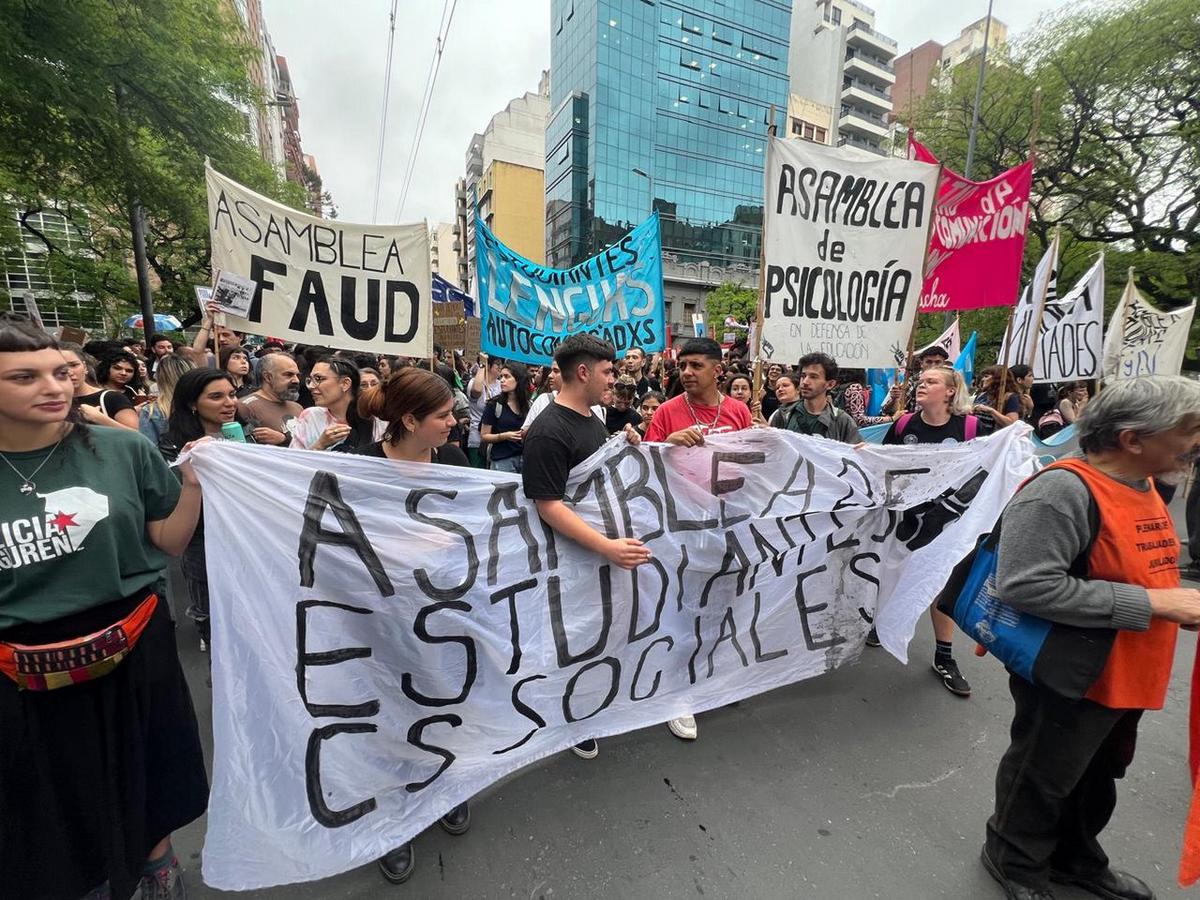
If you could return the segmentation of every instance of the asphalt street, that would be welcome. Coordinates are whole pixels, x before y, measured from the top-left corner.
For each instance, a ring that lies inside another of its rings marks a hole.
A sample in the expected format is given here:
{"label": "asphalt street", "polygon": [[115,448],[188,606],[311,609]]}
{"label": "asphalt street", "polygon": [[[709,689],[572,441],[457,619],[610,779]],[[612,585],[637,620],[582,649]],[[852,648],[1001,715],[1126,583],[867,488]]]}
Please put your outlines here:
{"label": "asphalt street", "polygon": [[[549,900],[713,898],[883,898],[894,900],[1003,897],[977,859],[992,801],[995,766],[1005,747],[1012,706],[1005,671],[993,658],[976,659],[966,638],[957,639],[956,655],[975,692],[968,700],[950,695],[930,670],[932,634],[927,619],[912,643],[910,665],[902,666],[882,650],[868,648],[858,664],[700,716],[700,740],[685,744],[659,725],[603,741],[599,758],[586,762],[567,752],[539,762],[474,798],[470,833],[456,839],[433,827],[416,841],[417,871],[405,886],[389,886],[371,864],[332,879],[243,894],[228,894],[203,887],[199,873],[205,823],[202,819],[174,838],[193,900],[240,896],[252,900],[353,900],[383,897]],[[1182,829],[1191,792],[1187,772],[1187,707],[1197,635],[1184,632],[1179,642],[1167,709],[1144,718],[1137,757],[1120,790],[1119,805],[1103,841],[1115,864],[1148,880],[1162,899],[1196,895],[1175,883]],[[211,760],[210,692],[193,627],[184,620],[179,629],[180,647]],[[1059,898],[1091,896],[1062,887]]]}

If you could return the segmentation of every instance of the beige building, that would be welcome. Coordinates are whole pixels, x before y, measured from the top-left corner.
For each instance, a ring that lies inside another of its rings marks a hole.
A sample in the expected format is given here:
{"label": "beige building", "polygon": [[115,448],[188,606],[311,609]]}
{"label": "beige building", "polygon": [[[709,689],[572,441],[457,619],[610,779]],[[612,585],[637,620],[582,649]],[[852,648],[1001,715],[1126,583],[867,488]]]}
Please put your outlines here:
{"label": "beige building", "polygon": [[788,138],[809,141],[822,144],[830,144],[835,131],[833,127],[833,109],[793,93],[789,95],[788,110]]}
{"label": "beige building", "polygon": [[959,36],[945,45],[932,40],[927,41],[897,58],[895,62],[896,81],[893,90],[894,107],[892,119],[908,124],[909,115],[934,84],[954,67],[977,58],[983,47],[986,29],[990,64],[993,58],[990,54],[1007,43],[1008,29],[1005,23],[993,17],[988,28],[986,16],[961,29]]}
{"label": "beige building", "polygon": [[[545,130],[549,116],[550,88],[549,71],[543,71],[537,92],[529,92],[509,102],[504,109],[494,115],[483,132],[472,136],[465,158],[465,176],[456,186],[456,211],[460,232],[460,287],[470,291],[475,269],[474,209],[479,206],[481,216],[504,243],[536,262],[545,263],[544,169],[545,165]],[[528,221],[531,217],[537,220],[537,238],[532,235]]]}
{"label": "beige building", "polygon": [[457,229],[455,223],[438,223],[430,228],[430,261],[432,271],[439,274],[448,281],[457,284],[459,275],[459,258]]}

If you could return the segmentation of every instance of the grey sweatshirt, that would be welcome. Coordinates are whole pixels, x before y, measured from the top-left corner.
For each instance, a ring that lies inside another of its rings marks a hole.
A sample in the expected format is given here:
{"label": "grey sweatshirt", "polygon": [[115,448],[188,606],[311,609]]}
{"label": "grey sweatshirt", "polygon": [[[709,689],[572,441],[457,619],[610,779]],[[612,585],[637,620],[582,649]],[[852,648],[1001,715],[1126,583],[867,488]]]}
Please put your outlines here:
{"label": "grey sweatshirt", "polygon": [[[1091,539],[1088,514],[1089,492],[1080,478],[1067,470],[1054,470],[1040,475],[1021,489],[1003,513],[997,570],[998,596],[1012,606],[1051,621],[1081,627],[1097,627],[1141,631],[1148,629],[1152,613],[1148,595],[1144,587],[1075,577],[1067,572]],[[1148,481],[1133,485],[1140,490],[1151,490]]]}

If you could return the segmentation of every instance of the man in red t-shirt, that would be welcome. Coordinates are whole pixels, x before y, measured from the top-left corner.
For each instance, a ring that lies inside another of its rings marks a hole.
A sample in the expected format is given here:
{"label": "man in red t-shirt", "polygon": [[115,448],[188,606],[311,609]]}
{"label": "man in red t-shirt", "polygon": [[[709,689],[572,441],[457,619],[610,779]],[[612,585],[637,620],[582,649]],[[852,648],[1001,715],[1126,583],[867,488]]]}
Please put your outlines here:
{"label": "man in red t-shirt", "polygon": [[[752,414],[745,403],[722,394],[716,384],[722,369],[722,354],[720,345],[710,338],[694,338],[684,342],[678,352],[679,376],[685,392],[661,404],[655,412],[645,437],[646,442],[663,442],[686,447],[703,445],[705,435],[746,429],[752,426]],[[670,732],[682,740],[695,740],[699,735],[694,715],[686,715],[667,722]]]}
{"label": "man in red t-shirt", "polygon": [[686,392],[661,404],[656,411],[644,439],[653,442],[665,442],[681,446],[697,446],[703,443],[705,434],[742,430],[752,426],[751,411],[743,402],[721,394],[716,383],[722,370],[721,347],[710,338],[694,338],[683,342],[678,354],[679,377]]}

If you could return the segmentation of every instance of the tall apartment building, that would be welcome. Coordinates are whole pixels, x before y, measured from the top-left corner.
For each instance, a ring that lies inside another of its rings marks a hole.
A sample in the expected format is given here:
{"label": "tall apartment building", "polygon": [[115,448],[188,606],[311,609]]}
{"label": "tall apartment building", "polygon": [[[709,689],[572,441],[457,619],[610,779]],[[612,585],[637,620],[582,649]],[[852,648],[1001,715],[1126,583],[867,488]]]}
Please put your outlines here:
{"label": "tall apartment building", "polygon": [[892,119],[907,123],[909,114],[934,84],[935,80],[951,69],[976,58],[983,48],[986,29],[989,54],[1007,42],[1008,29],[1005,23],[993,17],[989,28],[984,17],[961,29],[959,36],[944,45],[932,40],[927,41],[895,59],[896,82],[893,91],[894,108]]}
{"label": "tall apartment building", "polygon": [[549,114],[550,78],[548,71],[543,71],[537,92],[529,92],[509,102],[504,109],[494,115],[483,132],[473,135],[465,155],[465,177],[456,186],[456,209],[461,207],[460,226],[462,260],[466,263],[467,280],[459,279],[460,286],[468,291],[475,267],[474,213],[476,209],[489,228],[507,245],[525,257],[540,263],[545,263],[544,224],[543,216],[545,153],[544,135]]}
{"label": "tall apartment building", "polygon": [[455,230],[455,223],[438,223],[430,227],[430,256],[431,270],[452,283],[456,283],[458,279],[458,240]]}
{"label": "tall apartment building", "polygon": [[299,107],[287,60],[276,52],[264,17],[261,0],[234,0],[234,6],[242,25],[244,40],[257,51],[248,61],[248,76],[262,97],[262,103],[242,105],[242,111],[247,121],[247,136],[265,161],[272,165],[280,175],[304,188],[308,196],[308,207],[317,215],[322,215],[321,180],[314,163],[309,165],[302,149],[299,128]]}
{"label": "tall apartment building", "polygon": [[882,145],[889,135],[888,117],[892,108],[892,87],[895,81],[894,61],[897,48],[896,41],[875,29],[875,11],[856,0],[808,0],[795,4],[792,15],[789,66],[791,92],[803,103],[832,109],[838,137],[830,143],[849,145],[880,154],[885,152]]}
{"label": "tall apartment building", "polygon": [[[791,0],[551,0],[552,117],[546,135],[546,243],[548,263],[559,268],[576,264],[624,235],[654,209],[660,214],[668,297],[671,303],[672,265],[691,266],[687,280],[704,287],[713,271],[739,267],[745,281],[756,276],[760,251],[766,130],[771,106],[777,106],[777,123],[783,123],[788,101],[787,72]],[[674,321],[682,321],[683,308],[673,310]]]}

